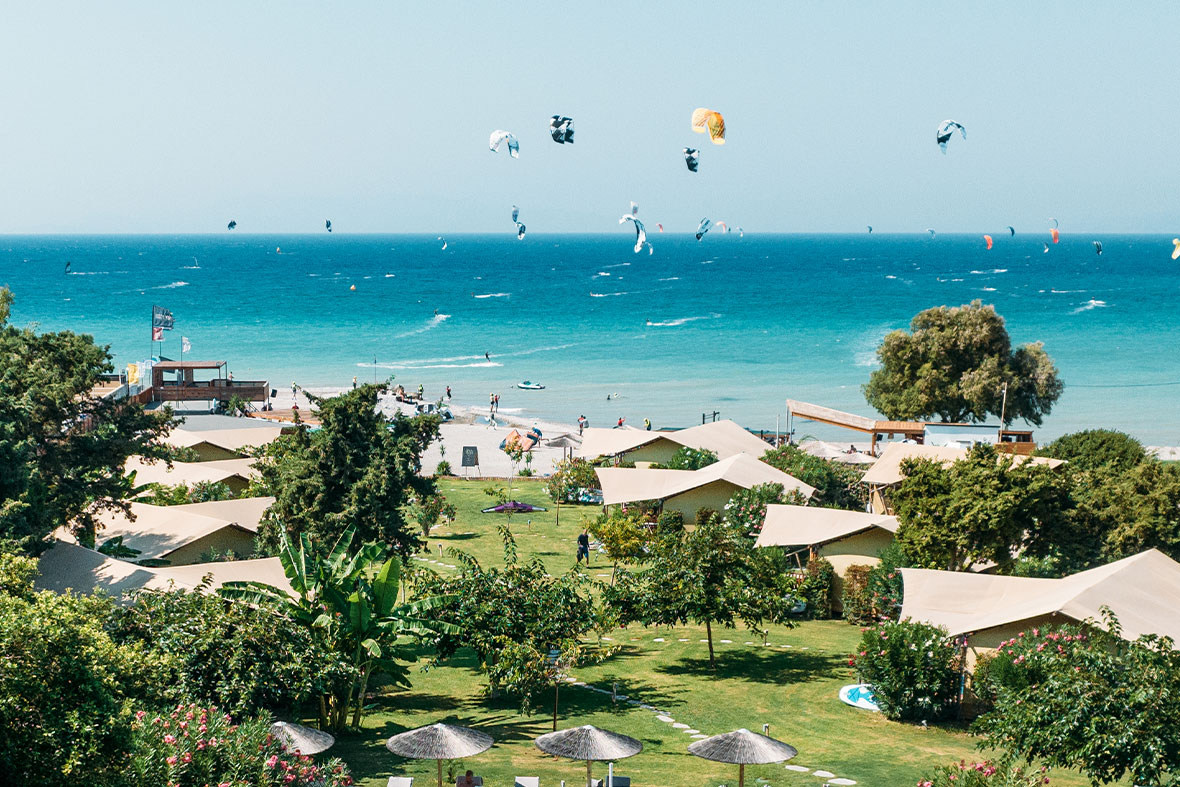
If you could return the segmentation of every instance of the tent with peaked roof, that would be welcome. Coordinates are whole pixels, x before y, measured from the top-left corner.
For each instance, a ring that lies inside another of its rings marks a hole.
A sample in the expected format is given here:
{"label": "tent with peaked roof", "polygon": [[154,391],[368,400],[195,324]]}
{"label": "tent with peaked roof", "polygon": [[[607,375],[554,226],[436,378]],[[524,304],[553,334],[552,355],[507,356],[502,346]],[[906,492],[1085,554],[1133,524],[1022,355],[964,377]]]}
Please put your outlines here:
{"label": "tent with peaked roof", "polygon": [[140,457],[130,457],[125,464],[125,473],[135,472],[135,484],[139,486],[154,483],[170,486],[184,485],[190,487],[199,482],[224,483],[234,495],[240,495],[259,472],[253,467],[255,459],[247,458],[201,462],[187,462],[173,461],[170,466],[163,461],[147,462]]}
{"label": "tent with peaked roof", "polygon": [[731,420],[722,420],[678,430],[660,431],[641,430],[629,427],[618,429],[592,428],[584,430],[579,456],[592,459],[602,456],[618,456],[632,462],[650,462],[665,463],[682,447],[713,451],[721,460],[742,452],[759,458],[772,446]]}
{"label": "tent with peaked roof", "polygon": [[901,617],[945,627],[951,636],[966,635],[971,652],[990,651],[1019,632],[1035,626],[1091,620],[1102,626],[1103,608],[1108,607],[1118,618],[1124,638],[1134,639],[1143,634],[1160,634],[1180,643],[1180,612],[1176,611],[1180,593],[1180,564],[1154,549],[1109,564],[1058,579],[1016,577],[902,568],[904,595]]}
{"label": "tent with peaked roof", "polygon": [[603,493],[603,505],[609,505],[654,500],[661,501],[664,510],[680,511],[686,522],[694,522],[697,511],[704,508],[720,511],[736,491],[764,484],[779,483],[788,492],[794,490],[809,498],[814,494],[815,488],[747,454],[739,453],[695,471],[629,468],[595,468]]}

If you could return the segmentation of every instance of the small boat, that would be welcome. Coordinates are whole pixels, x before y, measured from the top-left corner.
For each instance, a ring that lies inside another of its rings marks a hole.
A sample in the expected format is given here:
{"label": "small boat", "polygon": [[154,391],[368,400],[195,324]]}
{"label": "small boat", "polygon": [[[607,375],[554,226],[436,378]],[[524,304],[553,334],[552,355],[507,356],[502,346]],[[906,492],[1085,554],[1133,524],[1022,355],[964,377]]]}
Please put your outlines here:
{"label": "small boat", "polygon": [[520,389],[531,390],[542,390],[546,387],[542,384],[526,380],[518,383],[516,387]]}
{"label": "small boat", "polygon": [[850,684],[842,687],[839,691],[839,699],[847,704],[857,708],[876,712],[880,711],[871,688],[868,684]]}

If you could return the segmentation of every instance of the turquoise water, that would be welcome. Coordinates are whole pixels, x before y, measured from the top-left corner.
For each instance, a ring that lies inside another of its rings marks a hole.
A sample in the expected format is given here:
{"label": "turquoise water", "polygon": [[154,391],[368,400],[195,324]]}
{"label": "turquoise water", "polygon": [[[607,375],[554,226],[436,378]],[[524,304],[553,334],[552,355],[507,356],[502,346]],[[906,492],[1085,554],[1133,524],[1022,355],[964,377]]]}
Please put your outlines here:
{"label": "turquoise water", "polygon": [[[880,337],[926,307],[984,299],[1004,315],[1015,343],[1043,340],[1066,382],[1065,394],[1037,434],[1038,440],[1092,425],[1124,429],[1152,444],[1180,444],[1180,420],[1175,417],[1180,378],[1180,326],[1176,325],[1180,264],[1170,259],[1170,236],[1068,236],[1043,254],[1047,233],[992,233],[996,247],[988,252],[979,236],[802,235],[710,234],[699,244],[692,237],[653,233],[654,255],[632,253],[633,234],[622,227],[617,235],[451,236],[444,251],[434,236],[192,236],[8,237],[0,240],[0,280],[16,293],[13,321],[92,333],[124,364],[149,356],[151,306],[171,308],[177,324],[164,343],[164,355],[179,358],[181,334],[192,340],[190,359],[225,359],[238,380],[268,378],[273,385],[342,386],[379,375],[438,394],[449,383],[459,404],[485,404],[490,391],[500,392],[502,408],[570,422],[584,412],[595,425],[649,418],[658,425],[689,425],[713,410],[750,426],[773,429],[788,396],[869,415],[859,387],[868,377]],[[797,432],[846,439],[848,434],[797,423]],[[510,386],[524,379],[545,383],[545,391],[519,391]],[[1095,255],[1093,239],[1103,241],[1104,255]]]}

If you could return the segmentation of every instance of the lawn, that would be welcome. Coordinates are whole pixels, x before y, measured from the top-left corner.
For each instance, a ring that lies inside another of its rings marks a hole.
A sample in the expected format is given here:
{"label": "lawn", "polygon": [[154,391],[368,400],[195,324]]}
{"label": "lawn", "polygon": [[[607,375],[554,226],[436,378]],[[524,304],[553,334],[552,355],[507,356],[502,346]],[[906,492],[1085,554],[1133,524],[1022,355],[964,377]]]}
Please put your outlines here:
{"label": "lawn", "polygon": [[[791,763],[870,785],[911,786],[938,764],[979,757],[973,738],[957,725],[923,727],[890,722],[878,715],[848,707],[837,700],[838,687],[855,680],[847,659],[859,640],[860,630],[841,621],[814,621],[792,628],[772,627],[766,644],[746,630],[717,630],[718,669],[715,675],[709,668],[703,628],[647,629],[633,627],[611,633],[604,643],[618,650],[603,663],[574,670],[575,678],[608,690],[617,682],[619,694],[654,706],[677,723],[710,736],[742,727],[757,731],[769,722],[771,735],[795,746],[800,755]],[[383,741],[400,731],[439,721],[479,727],[495,737],[496,745],[484,754],[454,765],[459,773],[470,767],[490,785],[512,785],[514,776],[540,776],[542,787],[557,787],[563,779],[572,787],[585,775],[584,765],[542,756],[531,739],[551,729],[552,695],[538,700],[538,715],[523,717],[513,699],[488,700],[483,676],[469,651],[463,651],[442,666],[412,672],[413,688],[380,695],[360,732],[345,735],[330,753],[346,759],[361,785],[383,787],[391,774],[413,776],[418,787],[435,783],[435,762],[404,761],[385,750]],[[736,783],[738,768],[701,760],[686,753],[690,734],[652,712],[579,686],[561,686],[558,728],[590,723],[643,740],[645,752],[616,766],[637,785],[677,785],[707,787]],[[560,525],[539,481],[518,482],[517,499],[551,508],[530,516],[514,516],[511,525],[521,557],[537,555],[552,573],[567,571],[573,564],[574,540],[583,519],[598,512],[594,507],[562,506]],[[482,492],[485,482],[443,481],[443,491],[460,510],[454,525],[431,533],[432,560],[453,564],[444,550],[457,546],[487,563],[500,560],[501,543],[495,528],[503,516],[477,513],[494,502]],[[823,785],[823,777],[786,770],[782,764],[748,767],[747,781],[789,785]],[[1087,782],[1074,774],[1054,773],[1053,784],[1080,787]],[[595,777],[605,777],[605,764],[595,766]],[[610,574],[604,564],[591,572]]]}

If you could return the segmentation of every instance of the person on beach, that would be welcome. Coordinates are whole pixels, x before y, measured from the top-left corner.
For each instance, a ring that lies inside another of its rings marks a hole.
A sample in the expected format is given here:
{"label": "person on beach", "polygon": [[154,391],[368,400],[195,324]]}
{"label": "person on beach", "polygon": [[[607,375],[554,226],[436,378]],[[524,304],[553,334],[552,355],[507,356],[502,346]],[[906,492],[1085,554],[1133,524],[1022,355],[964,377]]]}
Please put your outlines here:
{"label": "person on beach", "polygon": [[420,383],[418,387],[418,399],[421,401],[424,397],[424,386]]}
{"label": "person on beach", "polygon": [[297,386],[294,380],[291,384],[291,389],[293,398],[296,397],[297,391]]}
{"label": "person on beach", "polygon": [[227,385],[232,386],[233,382],[233,374],[234,373],[230,372],[227,377]]}
{"label": "person on beach", "polygon": [[451,388],[448,384],[446,387],[446,397],[448,401],[451,400],[452,396]]}
{"label": "person on beach", "polygon": [[489,393],[489,404],[490,408],[494,410],[496,402],[495,395],[494,393]]}
{"label": "person on beach", "polygon": [[623,428],[625,420],[625,418],[623,417],[619,417],[615,428]]}
{"label": "person on beach", "polygon": [[650,419],[645,418],[643,423],[646,431],[651,431],[652,425]]}
{"label": "person on beach", "polygon": [[500,396],[499,394],[495,394],[494,398],[494,402],[495,408],[498,411],[499,408]]}
{"label": "person on beach", "polygon": [[580,415],[577,420],[579,438],[583,435],[584,428],[585,428],[585,415]]}
{"label": "person on beach", "polygon": [[488,419],[489,428],[493,430],[497,430],[497,422],[495,416],[495,410],[490,408]]}
{"label": "person on beach", "polygon": [[485,351],[485,360],[490,360],[490,353],[487,351]]}
{"label": "person on beach", "polygon": [[576,563],[580,565],[584,557],[588,567],[590,564],[590,551],[589,544],[588,531],[585,527],[582,532],[577,536]]}
{"label": "person on beach", "polygon": [[354,375],[352,379],[352,386],[353,390],[356,390],[358,384],[358,380],[357,376]]}

